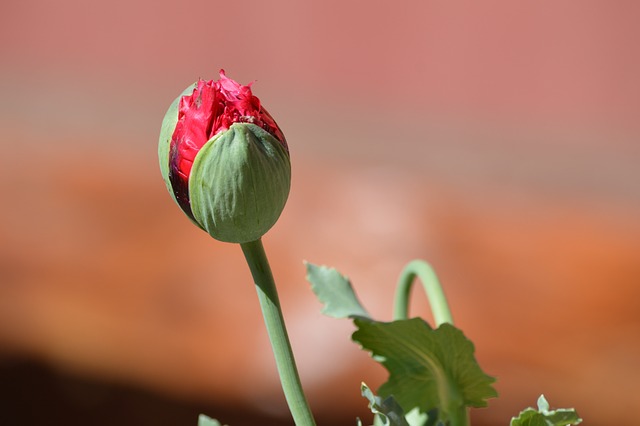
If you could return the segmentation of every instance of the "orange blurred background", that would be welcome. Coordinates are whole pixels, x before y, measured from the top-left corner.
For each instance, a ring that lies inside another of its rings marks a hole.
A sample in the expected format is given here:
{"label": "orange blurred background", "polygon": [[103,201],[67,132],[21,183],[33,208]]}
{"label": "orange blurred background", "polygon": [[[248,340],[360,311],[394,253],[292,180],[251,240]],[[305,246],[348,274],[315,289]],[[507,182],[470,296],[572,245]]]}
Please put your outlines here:
{"label": "orange blurred background", "polygon": [[[195,425],[198,410],[232,424],[290,424],[248,269],[237,246],[216,242],[190,224],[167,194],[157,166],[157,139],[162,117],[171,100],[197,78],[215,79],[220,68],[242,84],[255,80],[253,88],[286,133],[292,154],[294,179],[290,199],[281,219],[265,239],[305,389],[321,424],[352,425],[356,416],[368,419],[365,400],[359,396],[360,380],[377,387],[386,373],[350,342],[351,323],[323,317],[304,277],[303,260],[335,266],[351,278],[363,302],[378,319],[390,319],[393,285],[404,263],[417,257],[433,263],[450,299],[456,323],[476,345],[476,355],[486,372],[497,377],[500,397],[472,413],[473,425],[502,425],[544,393],[553,406],[575,406],[590,425],[637,425],[632,413],[640,404],[640,131],[640,3],[629,1],[448,2],[316,1],[154,1],[4,0],[0,5],[0,102],[2,200],[0,211],[0,424]],[[422,293],[416,292],[413,313],[430,318]]]}

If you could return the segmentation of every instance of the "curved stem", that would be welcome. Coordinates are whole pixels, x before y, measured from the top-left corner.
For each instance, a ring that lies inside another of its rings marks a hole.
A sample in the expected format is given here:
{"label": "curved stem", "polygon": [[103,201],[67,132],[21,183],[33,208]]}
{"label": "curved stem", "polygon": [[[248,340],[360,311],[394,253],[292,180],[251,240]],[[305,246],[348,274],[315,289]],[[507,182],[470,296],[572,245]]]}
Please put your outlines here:
{"label": "curved stem", "polygon": [[314,426],[315,422],[303,391],[286,329],[277,291],[273,277],[261,240],[259,239],[252,242],[240,244],[252,274],[256,287],[265,323],[272,347],[286,400],[296,425],[301,426]]}
{"label": "curved stem", "polygon": [[[451,314],[445,295],[435,272],[429,264],[421,260],[414,260],[407,265],[402,272],[399,279],[394,302],[394,320],[408,319],[409,298],[412,286],[416,277],[420,279],[429,301],[433,316],[437,327],[445,323],[453,324],[453,320]],[[467,406],[455,404],[448,409],[449,417],[449,423],[453,426],[469,426],[469,412]]]}
{"label": "curved stem", "polygon": [[438,279],[432,267],[427,263],[421,260],[414,260],[407,265],[402,272],[399,279],[395,295],[394,306],[394,320],[403,319],[408,319],[409,296],[415,277],[419,278],[427,295],[436,325],[436,327],[444,323],[454,324],[446,298]]}

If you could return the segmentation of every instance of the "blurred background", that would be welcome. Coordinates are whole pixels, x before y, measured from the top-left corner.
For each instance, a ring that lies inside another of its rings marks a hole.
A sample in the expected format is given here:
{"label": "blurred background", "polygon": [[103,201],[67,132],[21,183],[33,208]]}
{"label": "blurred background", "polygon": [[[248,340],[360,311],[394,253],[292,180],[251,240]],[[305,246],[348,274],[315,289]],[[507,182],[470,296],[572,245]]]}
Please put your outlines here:
{"label": "blurred background", "polygon": [[[544,393],[553,407],[574,406],[590,425],[637,425],[630,413],[640,405],[640,158],[640,3],[629,1],[446,2],[418,1],[161,1],[3,0],[0,4],[0,182],[0,425],[194,425],[199,411],[233,425],[290,425],[254,290],[238,246],[216,242],[192,225],[171,200],[160,177],[156,151],[161,119],[173,98],[198,78],[215,79],[220,68],[239,83],[249,83],[284,130],[291,149],[294,177],[290,199],[280,221],[265,238],[302,379],[320,424],[354,425],[356,415],[368,421],[366,402],[359,394],[360,380],[376,388],[387,374],[351,341],[352,323],[323,317],[304,277],[303,260],[330,265],[349,275],[364,304],[379,319],[391,319],[393,285],[405,262],[418,257],[433,263],[447,292],[457,325],[475,342],[477,358],[487,373],[496,376],[500,397],[472,413],[473,425],[502,425]],[[416,292],[411,313],[431,318],[421,290]]]}

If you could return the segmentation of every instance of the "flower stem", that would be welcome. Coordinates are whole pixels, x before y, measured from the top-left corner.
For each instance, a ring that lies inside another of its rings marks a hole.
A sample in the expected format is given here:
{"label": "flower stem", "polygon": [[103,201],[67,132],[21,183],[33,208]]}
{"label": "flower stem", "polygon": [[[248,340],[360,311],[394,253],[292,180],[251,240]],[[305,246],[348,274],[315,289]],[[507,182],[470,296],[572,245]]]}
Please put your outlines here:
{"label": "flower stem", "polygon": [[240,244],[254,280],[265,323],[272,347],[286,400],[295,423],[298,426],[314,426],[315,422],[303,391],[286,329],[277,291],[271,270],[260,238],[256,241]]}
{"label": "flower stem", "polygon": [[395,294],[394,307],[394,320],[403,319],[408,319],[409,298],[412,286],[416,277],[420,278],[430,304],[436,327],[444,323],[448,323],[453,324],[451,313],[445,296],[436,274],[431,266],[427,263],[421,260],[415,260],[406,265],[400,276]]}

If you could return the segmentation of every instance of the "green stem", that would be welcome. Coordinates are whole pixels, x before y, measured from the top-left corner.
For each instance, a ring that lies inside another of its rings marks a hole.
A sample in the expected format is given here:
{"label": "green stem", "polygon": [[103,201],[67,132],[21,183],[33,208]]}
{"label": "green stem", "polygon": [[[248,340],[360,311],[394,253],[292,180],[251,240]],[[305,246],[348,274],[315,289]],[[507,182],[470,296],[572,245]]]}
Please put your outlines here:
{"label": "green stem", "polygon": [[416,277],[420,278],[430,304],[436,327],[444,323],[448,323],[453,324],[451,313],[445,296],[436,274],[431,266],[427,263],[421,260],[414,260],[407,265],[402,272],[399,279],[395,295],[394,308],[394,320],[403,319],[408,319],[409,298],[412,286]]}
{"label": "green stem", "polygon": [[[401,273],[396,291],[394,303],[394,320],[408,319],[409,298],[412,286],[417,276],[420,279],[430,304],[436,326],[437,327],[444,323],[454,324],[449,307],[442,288],[433,268],[427,263],[421,260],[414,260],[408,264]],[[469,426],[469,413],[467,407],[461,404],[451,404],[448,410],[449,421],[447,422],[452,426]],[[454,400],[459,400],[459,397],[455,397]]]}
{"label": "green stem", "polygon": [[286,329],[277,291],[271,270],[261,240],[259,239],[252,242],[240,244],[252,274],[256,287],[265,323],[272,347],[286,400],[296,425],[301,426],[314,426],[315,422],[303,391]]}
{"label": "green stem", "polygon": [[460,406],[449,412],[449,421],[448,423],[452,426],[470,426],[469,411],[466,406]]}

